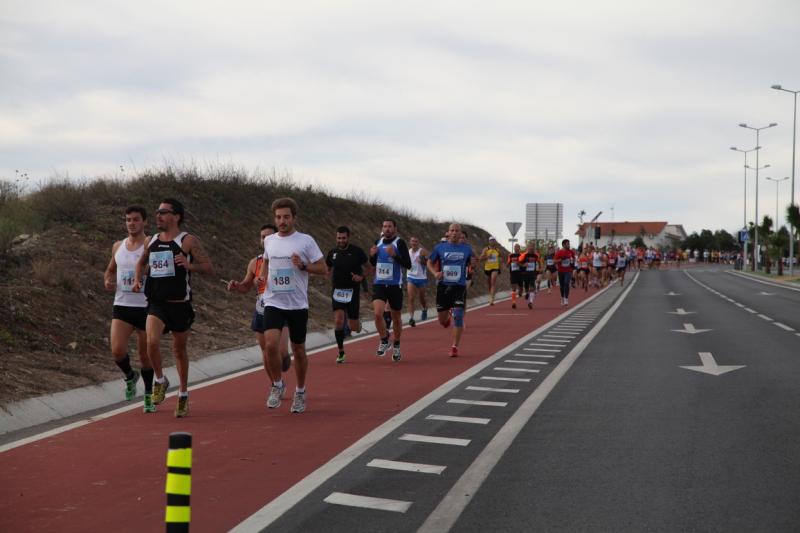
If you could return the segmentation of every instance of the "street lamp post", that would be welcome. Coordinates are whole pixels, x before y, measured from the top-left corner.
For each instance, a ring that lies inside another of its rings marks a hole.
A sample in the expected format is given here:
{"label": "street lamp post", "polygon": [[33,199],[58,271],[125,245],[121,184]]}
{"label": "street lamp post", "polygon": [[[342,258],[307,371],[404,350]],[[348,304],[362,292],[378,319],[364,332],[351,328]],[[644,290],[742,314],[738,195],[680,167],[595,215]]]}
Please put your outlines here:
{"label": "street lamp post", "polygon": [[764,178],[771,181],[776,182],[776,209],[775,228],[776,233],[780,225],[778,221],[779,219],[779,186],[780,182],[790,179],[788,176],[780,179],[769,177]]}
{"label": "street lamp post", "polygon": [[[791,90],[783,88],[781,85],[773,85],[772,89],[779,90],[793,94],[794,98],[793,140],[792,153],[791,187],[790,205],[795,205],[795,164],[796,142],[797,118],[797,96],[800,90]],[[790,258],[789,262],[790,276],[794,275],[794,236],[792,233],[790,227],[790,248],[789,252]]]}
{"label": "street lamp post", "polygon": [[[746,210],[747,200],[746,202],[747,194],[746,182],[747,170],[747,153],[761,149],[757,146],[752,149],[746,150],[740,149],[736,147],[730,147],[731,150],[743,153],[744,155],[744,164],[743,168],[744,176],[744,206],[743,229],[747,231],[747,219]],[[745,240],[743,244],[744,259],[743,268],[745,271],[746,269],[748,258],[748,241]]]}
{"label": "street lamp post", "polygon": [[[760,150],[756,150],[756,185],[755,208],[755,223],[757,228],[759,223],[758,218],[758,186],[759,170],[763,168],[759,168],[759,154]],[[750,126],[745,123],[740,123],[738,126],[756,131],[756,147],[760,147],[759,138],[761,130],[777,126],[777,123],[770,123],[769,125],[762,127],[754,127]],[[756,271],[758,269],[760,254],[760,249],[758,241],[758,231],[756,228],[754,243],[754,267]]]}

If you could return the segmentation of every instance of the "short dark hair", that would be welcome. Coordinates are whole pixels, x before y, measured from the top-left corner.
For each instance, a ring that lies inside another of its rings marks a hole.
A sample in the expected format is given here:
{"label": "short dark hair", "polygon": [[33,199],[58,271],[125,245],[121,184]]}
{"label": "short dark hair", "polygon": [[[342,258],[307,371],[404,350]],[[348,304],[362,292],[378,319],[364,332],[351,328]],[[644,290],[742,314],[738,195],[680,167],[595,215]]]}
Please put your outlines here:
{"label": "short dark hair", "polygon": [[343,233],[348,235],[349,237],[350,233],[350,229],[346,226],[340,226],[336,228],[336,233]]}
{"label": "short dark hair", "polygon": [[125,210],[125,216],[132,213],[137,212],[141,215],[142,220],[147,220],[147,215],[146,210],[143,206],[139,205],[129,205]]}
{"label": "short dark hair", "polygon": [[571,241],[568,239],[563,239],[561,245],[562,243],[562,247],[565,243],[569,243]]}
{"label": "short dark hair", "polygon": [[260,229],[262,231],[266,229],[270,229],[274,232],[272,233],[276,233],[278,232],[278,228],[273,224],[269,223],[262,225]]}
{"label": "short dark hair", "polygon": [[293,216],[297,216],[298,207],[297,203],[291,198],[286,197],[284,198],[279,198],[274,201],[271,206],[271,210],[274,214],[277,209],[285,208],[289,208]]}
{"label": "short dark hair", "polygon": [[397,226],[397,222],[393,219],[389,218],[385,218],[383,222],[391,222],[396,228]]}
{"label": "short dark hair", "polygon": [[185,214],[185,210],[182,203],[176,199],[172,198],[164,198],[161,203],[165,203],[170,204],[175,215],[180,217],[178,223],[179,225],[183,223]]}

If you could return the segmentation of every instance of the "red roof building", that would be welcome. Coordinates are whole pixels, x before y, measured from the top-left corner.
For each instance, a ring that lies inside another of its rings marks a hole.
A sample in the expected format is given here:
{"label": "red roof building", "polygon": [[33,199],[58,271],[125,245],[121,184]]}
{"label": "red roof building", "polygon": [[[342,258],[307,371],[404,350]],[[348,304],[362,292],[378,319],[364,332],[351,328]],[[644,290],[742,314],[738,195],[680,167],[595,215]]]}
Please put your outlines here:
{"label": "red roof building", "polygon": [[[626,245],[638,237],[642,238],[646,245],[660,248],[667,247],[677,247],[680,242],[686,238],[686,232],[680,224],[669,224],[663,221],[607,222],[597,221],[593,223],[582,223],[576,232],[582,242],[590,242],[600,246],[607,246],[613,244],[622,244]],[[595,239],[596,228],[600,228],[600,237]]]}

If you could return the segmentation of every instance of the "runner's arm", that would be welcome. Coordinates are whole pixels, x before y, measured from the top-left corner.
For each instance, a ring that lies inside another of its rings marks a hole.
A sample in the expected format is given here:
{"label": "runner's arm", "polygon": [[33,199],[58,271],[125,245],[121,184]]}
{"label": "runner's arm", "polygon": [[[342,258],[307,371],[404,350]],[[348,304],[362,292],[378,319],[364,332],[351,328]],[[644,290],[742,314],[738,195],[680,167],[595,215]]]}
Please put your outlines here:
{"label": "runner's arm", "polygon": [[241,281],[231,280],[228,283],[228,291],[233,291],[234,290],[241,293],[248,292],[253,287],[255,278],[257,274],[255,271],[256,258],[252,258],[248,264],[245,276]]}
{"label": "runner's arm", "polygon": [[137,293],[141,291],[141,281],[144,273],[148,267],[149,257],[149,248],[145,246],[142,254],[136,264],[134,274],[134,282],[132,288],[132,292]]}
{"label": "runner's arm", "polygon": [[115,289],[116,281],[116,275],[117,267],[115,259],[115,255],[120,245],[123,241],[117,241],[112,246],[112,251],[110,260],[104,273],[104,286],[106,290],[111,291]]}
{"label": "runner's arm", "polygon": [[397,252],[398,250],[397,258],[398,262],[402,267],[406,269],[410,269],[412,265],[409,250],[404,240],[400,239],[397,243]]}
{"label": "runner's arm", "polygon": [[197,272],[203,274],[214,274],[215,270],[210,258],[205,251],[198,238],[190,234],[187,238],[186,248],[184,252],[187,255],[192,255],[193,261],[188,263],[186,255],[181,255],[176,258],[176,264],[182,264],[189,272]]}

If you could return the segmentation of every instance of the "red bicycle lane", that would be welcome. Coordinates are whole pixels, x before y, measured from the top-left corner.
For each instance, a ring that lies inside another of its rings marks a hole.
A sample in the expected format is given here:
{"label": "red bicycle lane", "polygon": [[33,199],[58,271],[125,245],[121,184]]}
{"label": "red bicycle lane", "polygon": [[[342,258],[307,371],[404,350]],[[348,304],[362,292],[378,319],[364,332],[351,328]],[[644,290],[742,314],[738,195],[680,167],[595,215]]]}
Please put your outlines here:
{"label": "red bicycle lane", "polygon": [[[320,351],[310,356],[307,409],[302,415],[288,413],[295,379],[292,370],[287,376],[287,397],[279,409],[269,410],[264,406],[269,386],[263,369],[191,390],[189,417],[177,420],[172,413],[176,399],[170,396],[155,414],[144,414],[137,408],[0,453],[3,482],[0,486],[0,530],[119,531],[155,530],[164,527],[166,453],[169,432],[184,431],[193,435],[192,530],[215,531],[230,529],[378,426],[442,384],[564,312],[558,292],[537,295],[534,309],[512,309],[509,301],[468,311],[459,358],[447,357],[451,332],[433,322],[402,330],[403,360],[398,363],[374,355],[377,339],[373,337],[346,343],[347,363],[336,365],[336,347]],[[571,301],[574,306],[597,292],[572,291]]]}

